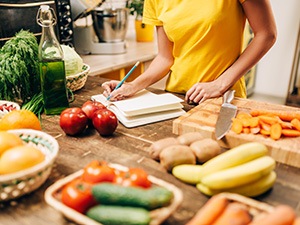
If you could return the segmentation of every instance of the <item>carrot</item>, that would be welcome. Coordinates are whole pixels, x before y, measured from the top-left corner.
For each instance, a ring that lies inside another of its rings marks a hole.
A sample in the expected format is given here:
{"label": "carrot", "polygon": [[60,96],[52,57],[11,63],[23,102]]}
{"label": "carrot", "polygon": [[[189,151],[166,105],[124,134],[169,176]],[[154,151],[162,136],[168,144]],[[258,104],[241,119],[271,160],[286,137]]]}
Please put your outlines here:
{"label": "carrot", "polygon": [[277,140],[281,137],[282,133],[282,128],[280,124],[278,123],[274,123],[276,124],[271,125],[270,132],[270,136],[273,140]]}
{"label": "carrot", "polygon": [[223,212],[227,206],[229,202],[227,198],[224,196],[219,195],[215,195],[209,199],[203,207],[199,209],[197,213],[194,216],[186,225],[205,225],[212,224]]}
{"label": "carrot", "polygon": [[237,119],[252,118],[251,114],[246,112],[239,112],[236,117]]}
{"label": "carrot", "polygon": [[250,126],[251,127],[255,127],[259,126],[259,118],[257,117],[251,117],[253,118],[249,118]]}
{"label": "carrot", "polygon": [[241,120],[241,121],[243,125],[243,127],[249,127],[251,123],[250,120],[250,118],[244,118],[242,119]]}
{"label": "carrot", "polygon": [[273,116],[261,115],[257,117],[259,118],[259,120],[263,121],[263,122],[268,124],[271,125],[272,125],[279,122],[278,118]]}
{"label": "carrot", "polygon": [[260,127],[251,127],[250,130],[251,133],[254,134],[258,134],[260,131]]}
{"label": "carrot", "polygon": [[292,120],[291,119],[291,123],[293,127],[295,127],[296,130],[300,131],[300,123],[299,119],[295,118]]}
{"label": "carrot", "polygon": [[251,132],[249,127],[248,127],[244,127],[242,132],[246,134],[252,133]]}
{"label": "carrot", "polygon": [[250,225],[292,225],[294,220],[295,220],[296,215],[294,211],[290,206],[286,205],[277,205],[279,206],[275,207],[274,211],[270,213],[263,217],[259,217],[259,218],[248,224]]}
{"label": "carrot", "polygon": [[282,129],[293,129],[293,124],[292,126],[291,122],[289,122],[281,121],[280,124],[282,127]]}
{"label": "carrot", "polygon": [[238,134],[240,134],[243,130],[243,123],[242,125],[241,119],[234,118],[232,121],[232,125],[231,130]]}
{"label": "carrot", "polygon": [[266,115],[272,115],[277,116],[281,119],[285,121],[290,121],[295,118],[299,119],[300,121],[300,112],[298,111],[293,111],[287,110],[289,111],[279,110],[253,110],[249,113],[253,116]]}
{"label": "carrot", "polygon": [[296,130],[288,129],[282,129],[282,134],[287,137],[299,137],[300,135],[300,131]]}
{"label": "carrot", "polygon": [[238,225],[245,225],[251,222],[252,218],[252,217],[249,212],[247,207],[244,205],[240,203],[234,202],[230,203],[229,203],[225,210],[223,212],[214,223],[211,224],[214,225],[233,225],[231,224]]}
{"label": "carrot", "polygon": [[259,123],[261,128],[267,131],[270,131],[271,127],[271,125],[267,123],[263,122],[265,121],[260,120]]}
{"label": "carrot", "polygon": [[260,133],[263,135],[268,136],[270,135],[270,130],[260,129]]}

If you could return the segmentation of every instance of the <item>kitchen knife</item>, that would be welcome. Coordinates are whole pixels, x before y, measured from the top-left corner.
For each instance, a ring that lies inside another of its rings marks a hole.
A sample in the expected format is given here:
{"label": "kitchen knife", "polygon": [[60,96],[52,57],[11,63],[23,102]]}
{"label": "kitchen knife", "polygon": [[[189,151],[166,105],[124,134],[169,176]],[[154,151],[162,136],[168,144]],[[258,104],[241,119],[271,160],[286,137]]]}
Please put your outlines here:
{"label": "kitchen knife", "polygon": [[232,118],[234,118],[235,117],[237,112],[237,108],[236,106],[231,104],[232,99],[233,101],[235,91],[233,90],[228,90],[223,96],[223,102],[221,106],[220,112],[216,123],[215,132],[215,136],[217,140],[219,140],[225,136],[225,135],[229,130],[231,126],[232,122]]}

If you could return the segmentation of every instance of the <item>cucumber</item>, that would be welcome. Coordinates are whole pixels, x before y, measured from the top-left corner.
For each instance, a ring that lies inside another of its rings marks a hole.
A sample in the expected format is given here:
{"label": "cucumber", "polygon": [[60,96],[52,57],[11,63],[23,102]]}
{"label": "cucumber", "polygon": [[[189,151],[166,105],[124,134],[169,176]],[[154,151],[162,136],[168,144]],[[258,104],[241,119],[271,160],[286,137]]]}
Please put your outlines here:
{"label": "cucumber", "polygon": [[88,210],[86,214],[88,217],[101,223],[105,225],[121,225],[119,224],[126,225],[147,225],[149,224],[151,219],[149,211],[143,208],[134,207],[122,206],[96,205]]}
{"label": "cucumber", "polygon": [[95,199],[102,204],[111,205],[130,206],[137,207],[141,207],[150,210],[154,209],[170,204],[173,197],[173,193],[166,188],[162,187],[155,186],[147,189],[136,187],[127,187],[110,183],[105,182],[94,185],[92,189],[92,193]]}

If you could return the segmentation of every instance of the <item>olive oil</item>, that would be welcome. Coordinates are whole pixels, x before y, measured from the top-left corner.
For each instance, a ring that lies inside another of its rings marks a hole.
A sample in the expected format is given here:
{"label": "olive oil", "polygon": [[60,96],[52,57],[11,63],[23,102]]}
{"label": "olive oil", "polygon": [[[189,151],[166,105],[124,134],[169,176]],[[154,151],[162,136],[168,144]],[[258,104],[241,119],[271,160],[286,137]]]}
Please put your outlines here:
{"label": "olive oil", "polygon": [[53,26],[55,25],[57,20],[54,13],[53,9],[46,5],[41,5],[37,17],[37,22],[42,28],[42,33],[39,46],[39,50],[38,54],[39,60],[39,70],[40,74],[41,86],[43,97],[45,113],[48,114],[60,114],[65,108],[69,107],[69,104],[67,95],[66,82],[65,67],[63,59],[64,57],[62,49],[56,37]]}
{"label": "olive oil", "polygon": [[48,61],[43,62],[39,62],[40,72],[41,85],[43,96],[45,112],[47,114],[60,114],[65,108],[69,107],[68,97],[67,96],[66,85],[65,70],[64,61]]}

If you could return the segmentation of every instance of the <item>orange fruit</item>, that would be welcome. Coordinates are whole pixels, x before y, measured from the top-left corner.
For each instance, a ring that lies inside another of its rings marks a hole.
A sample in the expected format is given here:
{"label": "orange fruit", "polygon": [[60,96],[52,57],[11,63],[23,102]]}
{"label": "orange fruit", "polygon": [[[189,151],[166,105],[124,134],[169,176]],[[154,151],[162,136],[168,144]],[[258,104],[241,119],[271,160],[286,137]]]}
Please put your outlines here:
{"label": "orange fruit", "polygon": [[35,147],[27,145],[22,145],[24,146],[17,146],[9,149],[5,151],[2,155],[0,159],[0,174],[7,174],[12,173],[26,169],[31,167],[40,163],[45,159],[45,155],[38,149]]}
{"label": "orange fruit", "polygon": [[0,155],[1,157],[2,153],[11,148],[16,146],[23,145],[23,141],[22,140],[18,135],[11,133],[9,133],[5,131],[0,131]]}
{"label": "orange fruit", "polygon": [[17,129],[30,129],[41,130],[41,125],[40,121],[36,115],[31,111],[27,110],[21,110],[23,109],[19,110],[14,110],[4,115],[0,121],[0,130],[4,130]]}

